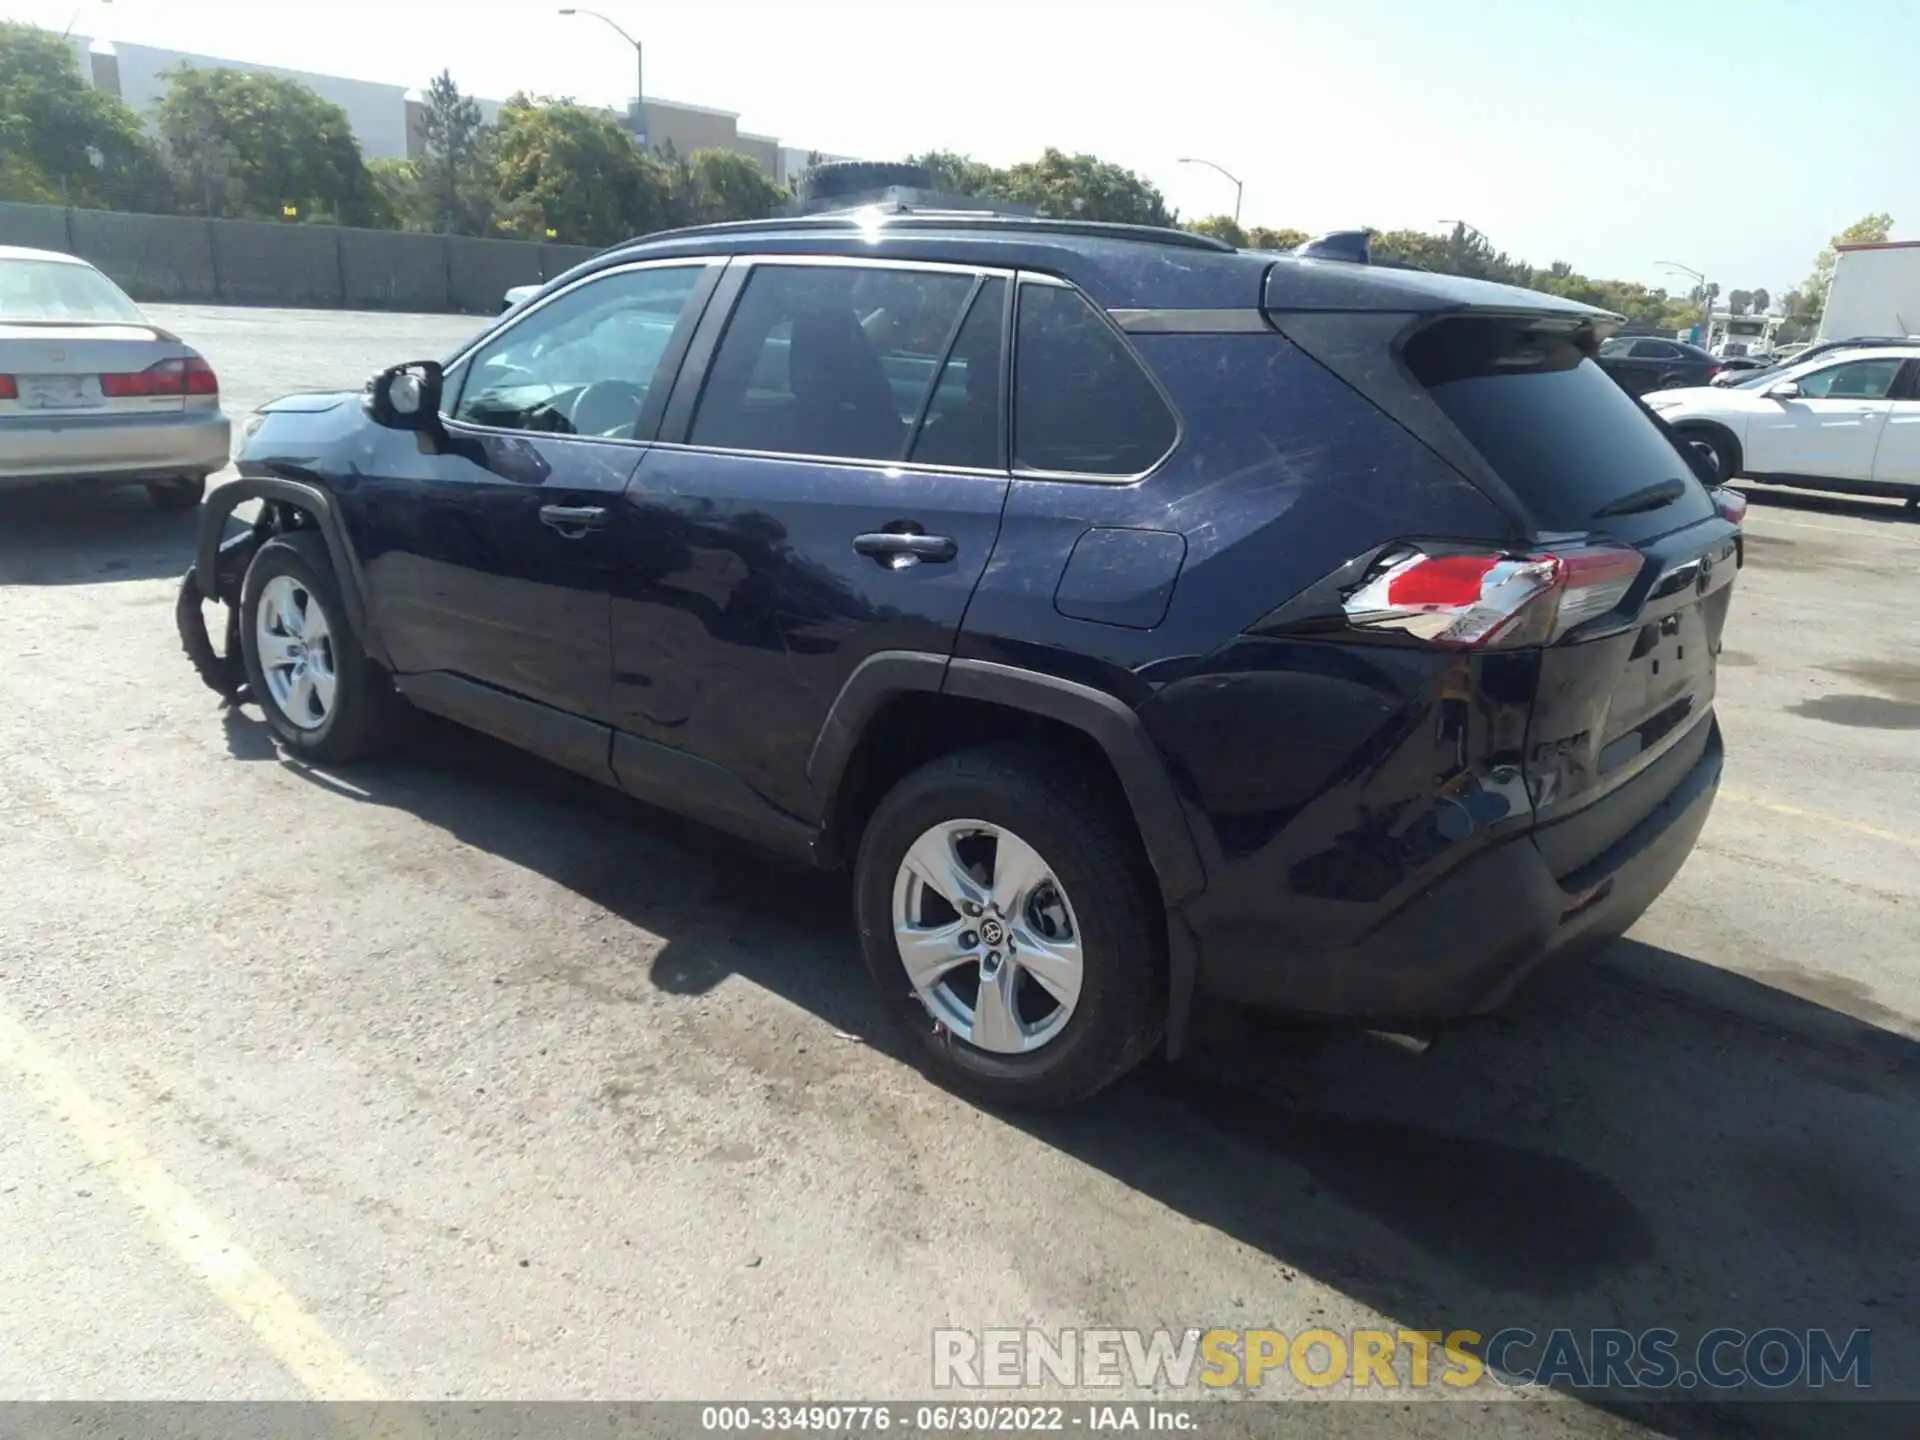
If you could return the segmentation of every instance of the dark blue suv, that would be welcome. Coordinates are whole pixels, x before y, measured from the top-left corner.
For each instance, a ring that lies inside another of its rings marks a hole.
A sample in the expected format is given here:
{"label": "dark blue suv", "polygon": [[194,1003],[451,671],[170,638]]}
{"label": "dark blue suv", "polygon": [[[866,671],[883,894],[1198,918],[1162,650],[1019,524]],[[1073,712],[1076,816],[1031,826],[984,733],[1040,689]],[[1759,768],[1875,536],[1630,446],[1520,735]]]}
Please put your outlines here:
{"label": "dark blue suv", "polygon": [[[866,963],[922,1060],[945,1081],[989,1100],[1054,1105],[1089,1095],[1164,1041],[1177,1054],[1196,995],[1410,1033],[1491,1008],[1549,952],[1621,932],[1662,891],[1692,849],[1718,785],[1715,660],[1742,547],[1737,509],[1591,357],[1618,317],[1542,294],[1335,259],[1244,253],[1179,232],[983,215],[864,211],[675,232],[614,249],[558,279],[446,362],[398,365],[357,394],[295,395],[268,406],[243,446],[239,481],[215,492],[181,604],[182,637],[216,687],[252,696],[290,752],[338,763],[387,742],[407,704],[455,719],[616,787],[818,866],[851,866]],[[229,662],[217,657],[199,617],[202,595],[229,604]],[[252,530],[221,539],[235,503],[261,500]]]}

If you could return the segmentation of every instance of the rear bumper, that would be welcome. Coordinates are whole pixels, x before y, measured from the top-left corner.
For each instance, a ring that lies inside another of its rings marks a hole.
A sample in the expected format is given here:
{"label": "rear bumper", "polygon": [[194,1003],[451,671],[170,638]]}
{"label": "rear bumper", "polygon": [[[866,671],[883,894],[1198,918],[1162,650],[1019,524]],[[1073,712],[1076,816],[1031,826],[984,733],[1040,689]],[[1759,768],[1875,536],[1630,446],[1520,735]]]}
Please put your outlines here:
{"label": "rear bumper", "polygon": [[9,421],[0,431],[0,485],[27,484],[50,480],[94,479],[127,482],[214,473],[228,464],[231,440],[230,421],[218,410],[163,415],[35,421],[30,424]]}
{"label": "rear bumper", "polygon": [[1563,880],[1556,878],[1530,833],[1509,839],[1475,856],[1409,901],[1353,944],[1337,950],[1291,951],[1279,933],[1258,951],[1246,943],[1212,944],[1200,936],[1197,980],[1200,992],[1214,998],[1307,1016],[1400,1025],[1443,1023],[1496,1008],[1538,963],[1559,950],[1600,943],[1625,931],[1666,887],[1692,850],[1717,794],[1724,750],[1716,719],[1711,730],[1698,760],[1651,811],[1605,852]]}

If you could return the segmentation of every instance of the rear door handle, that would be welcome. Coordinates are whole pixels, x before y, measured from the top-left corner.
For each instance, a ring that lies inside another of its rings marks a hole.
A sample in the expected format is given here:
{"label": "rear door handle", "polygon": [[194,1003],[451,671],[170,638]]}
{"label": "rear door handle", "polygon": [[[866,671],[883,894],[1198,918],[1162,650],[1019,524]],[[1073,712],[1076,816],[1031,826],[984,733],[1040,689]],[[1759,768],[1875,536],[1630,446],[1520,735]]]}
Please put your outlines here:
{"label": "rear door handle", "polygon": [[858,553],[875,559],[888,568],[901,569],[923,562],[949,562],[957,556],[957,544],[951,537],[887,531],[862,534],[853,539],[853,548]]}
{"label": "rear door handle", "polygon": [[560,533],[564,538],[580,538],[589,531],[603,528],[607,511],[602,506],[588,506],[544,505],[538,512],[541,522]]}

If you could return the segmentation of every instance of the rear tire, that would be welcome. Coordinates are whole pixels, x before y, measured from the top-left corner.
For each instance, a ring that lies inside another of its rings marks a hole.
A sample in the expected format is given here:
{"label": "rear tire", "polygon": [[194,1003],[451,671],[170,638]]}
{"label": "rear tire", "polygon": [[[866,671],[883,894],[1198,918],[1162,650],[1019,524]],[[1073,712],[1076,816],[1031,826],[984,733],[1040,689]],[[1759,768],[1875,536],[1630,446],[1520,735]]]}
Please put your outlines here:
{"label": "rear tire", "polygon": [[[384,749],[399,737],[402,704],[386,674],[367,657],[350,627],[324,539],[315,531],[297,531],[268,540],[253,557],[243,582],[239,627],[248,688],[283,746],[299,756],[326,763],[345,763]],[[262,656],[263,643],[274,653]]]}
{"label": "rear tire", "polygon": [[[1128,815],[1101,779],[1053,747],[1016,743],[957,752],[910,773],[885,796],[866,827],[855,866],[855,905],[864,956],[889,1014],[905,1033],[917,1062],[937,1081],[982,1103],[1050,1109],[1083,1100],[1124,1075],[1153,1048],[1164,1028],[1165,939],[1155,883]],[[901,948],[912,945],[915,925],[958,930],[950,948],[973,956],[956,964],[943,952],[939,981],[915,986]],[[941,900],[946,888],[967,883],[966,865],[986,898],[1003,879],[1007,886],[977,920]],[[920,881],[931,857],[960,859],[964,871],[938,890]],[[1001,993],[1013,998],[1002,1010],[993,1002]],[[985,997],[992,976],[1005,983]]]}
{"label": "rear tire", "polygon": [[173,511],[194,508],[202,503],[208,485],[205,476],[147,483],[146,488],[153,504],[162,511]]}

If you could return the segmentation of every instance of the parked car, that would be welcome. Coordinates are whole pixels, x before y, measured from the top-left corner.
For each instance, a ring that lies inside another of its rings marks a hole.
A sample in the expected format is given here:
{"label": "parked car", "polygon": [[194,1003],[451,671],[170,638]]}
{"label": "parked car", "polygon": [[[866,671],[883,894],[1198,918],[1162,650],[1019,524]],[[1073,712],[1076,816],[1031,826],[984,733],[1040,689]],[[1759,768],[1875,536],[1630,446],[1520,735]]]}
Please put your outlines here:
{"label": "parked car", "polygon": [[95,267],[68,254],[0,246],[0,488],[53,481],[143,485],[160,508],[188,508],[201,502],[208,476],[228,464],[230,425],[220,408],[217,375],[197,351],[146,319],[136,304]]}
{"label": "parked car", "polygon": [[1597,357],[1597,364],[1633,395],[1652,391],[1708,384],[1721,370],[1723,362],[1692,343],[1657,338],[1617,336],[1602,342]]}
{"label": "parked car", "polygon": [[1722,482],[1738,475],[1770,483],[1846,493],[1898,497],[1920,506],[1920,344],[1826,349],[1745,386],[1669,391],[1649,398],[1646,404],[1682,438],[1710,450],[1714,470]]}
{"label": "parked car", "polygon": [[[289,754],[335,765],[377,750],[412,703],[812,865],[851,868],[860,945],[882,1000],[920,1061],[947,1083],[995,1102],[1061,1104],[1097,1091],[1163,1040],[1177,1054],[1196,995],[1413,1035],[1495,1006],[1544,956],[1620,933],[1663,890],[1693,847],[1719,783],[1715,663],[1741,552],[1733,502],[1702,484],[1680,445],[1590,359],[1612,316],[1552,295],[1358,263],[1246,254],[1182,231],[985,215],[790,218],[668,233],[597,256],[445,361],[397,365],[357,394],[291,396],[269,406],[207,512],[197,562],[181,591],[181,636],[210,684],[254,699]],[[203,595],[229,605],[238,643],[217,659],[200,618]],[[242,499],[262,502],[252,528],[221,538]]]}
{"label": "parked car", "polygon": [[1790,366],[1806,362],[1841,350],[1909,346],[1920,344],[1920,337],[1866,336],[1790,347],[1774,357],[1774,363],[1756,371],[1716,376],[1712,383],[1718,386],[1735,385],[1745,387],[1763,386],[1784,373]]}
{"label": "parked car", "polygon": [[539,284],[512,286],[505,291],[500,313],[504,314],[537,294],[543,287]]}
{"label": "parked car", "polygon": [[1732,383],[1742,377],[1760,370],[1774,368],[1777,363],[1770,354],[1721,356],[1719,372],[1714,375],[1710,383],[1720,385]]}

